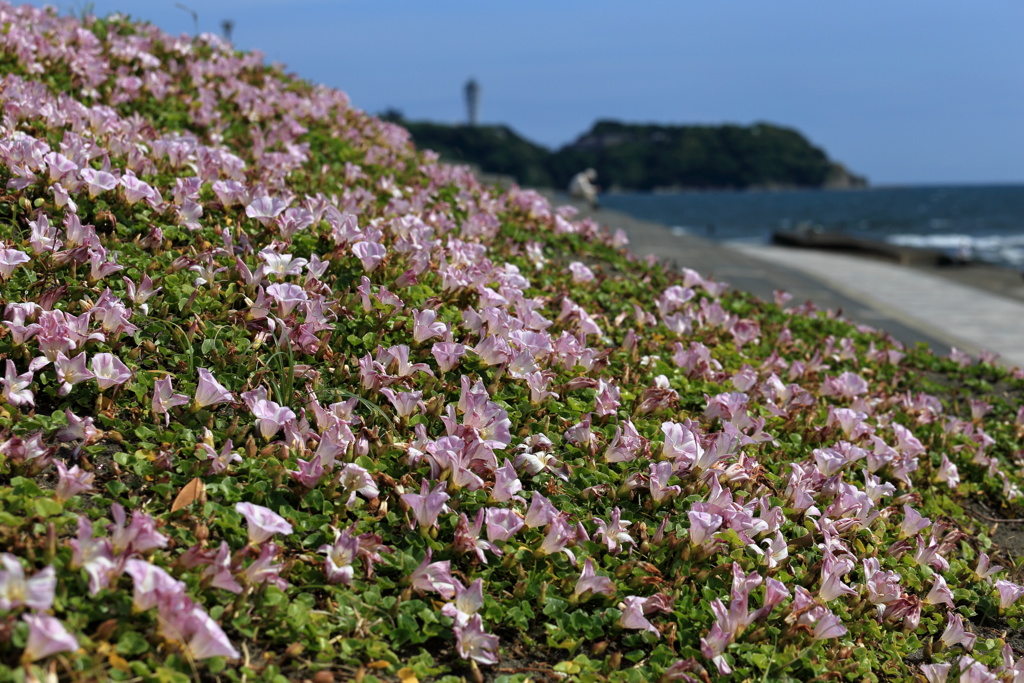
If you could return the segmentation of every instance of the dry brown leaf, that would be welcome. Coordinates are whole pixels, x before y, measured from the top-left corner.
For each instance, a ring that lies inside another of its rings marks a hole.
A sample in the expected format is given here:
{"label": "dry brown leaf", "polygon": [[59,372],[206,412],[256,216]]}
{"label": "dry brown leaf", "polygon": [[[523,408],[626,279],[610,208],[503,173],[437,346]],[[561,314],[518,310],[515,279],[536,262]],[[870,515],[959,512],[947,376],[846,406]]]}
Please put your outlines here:
{"label": "dry brown leaf", "polygon": [[173,502],[171,511],[175,512],[188,506],[201,497],[205,497],[205,484],[201,479],[197,477],[188,482],[181,490]]}

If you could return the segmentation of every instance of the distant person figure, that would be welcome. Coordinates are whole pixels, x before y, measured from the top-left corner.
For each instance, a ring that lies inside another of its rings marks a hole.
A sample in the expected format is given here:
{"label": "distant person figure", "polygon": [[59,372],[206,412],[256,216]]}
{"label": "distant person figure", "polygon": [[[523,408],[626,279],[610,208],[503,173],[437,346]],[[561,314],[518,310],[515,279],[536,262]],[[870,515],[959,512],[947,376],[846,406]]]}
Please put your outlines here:
{"label": "distant person figure", "polygon": [[589,206],[593,209],[599,208],[597,196],[598,193],[597,186],[593,184],[597,177],[597,172],[593,168],[589,168],[577,174],[571,179],[568,189],[570,196],[577,199],[582,199],[588,202]]}

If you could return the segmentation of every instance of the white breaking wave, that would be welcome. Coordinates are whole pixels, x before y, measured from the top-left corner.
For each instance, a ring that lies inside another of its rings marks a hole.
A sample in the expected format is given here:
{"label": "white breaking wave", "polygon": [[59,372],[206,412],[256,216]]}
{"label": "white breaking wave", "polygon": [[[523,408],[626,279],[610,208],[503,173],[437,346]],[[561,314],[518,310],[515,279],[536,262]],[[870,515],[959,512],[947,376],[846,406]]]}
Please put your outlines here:
{"label": "white breaking wave", "polygon": [[1008,264],[1017,267],[1024,267],[1024,234],[1012,235],[991,235],[975,236],[964,234],[897,234],[888,236],[885,240],[897,245],[941,250],[966,259],[974,259],[994,263]]}

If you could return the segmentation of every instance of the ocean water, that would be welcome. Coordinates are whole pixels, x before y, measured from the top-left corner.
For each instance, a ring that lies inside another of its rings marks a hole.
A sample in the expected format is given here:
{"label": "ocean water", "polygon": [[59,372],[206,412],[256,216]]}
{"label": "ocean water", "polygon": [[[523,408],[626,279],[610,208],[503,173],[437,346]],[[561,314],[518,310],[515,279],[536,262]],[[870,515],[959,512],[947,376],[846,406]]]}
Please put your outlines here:
{"label": "ocean water", "polygon": [[938,249],[956,255],[1024,270],[1024,185],[978,185],[970,186],[923,186],[885,187],[850,190],[724,191],[659,194],[630,193],[602,195],[602,205],[638,218],[664,223],[677,231],[718,240],[768,243],[774,231],[809,228],[843,232],[859,237],[889,241],[897,244]]}

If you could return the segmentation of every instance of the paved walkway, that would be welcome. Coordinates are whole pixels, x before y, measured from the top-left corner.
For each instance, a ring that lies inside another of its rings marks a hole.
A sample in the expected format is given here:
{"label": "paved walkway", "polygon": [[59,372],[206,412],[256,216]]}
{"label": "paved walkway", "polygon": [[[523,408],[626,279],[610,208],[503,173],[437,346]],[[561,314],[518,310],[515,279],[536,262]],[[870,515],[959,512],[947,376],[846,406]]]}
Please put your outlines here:
{"label": "paved walkway", "polygon": [[[813,250],[753,245],[722,244],[691,235],[673,233],[665,226],[604,209],[592,211],[576,203],[582,215],[588,215],[607,227],[624,229],[630,237],[630,250],[639,255],[652,254],[676,267],[687,267],[770,301],[776,288],[792,293],[795,304],[810,300],[819,307],[836,310],[851,321],[882,329],[909,346],[922,342],[940,354],[947,354],[953,346],[975,355],[984,349],[999,354],[1006,365],[1024,365],[1024,281],[1018,273],[988,266],[944,267],[908,267],[889,262]],[[554,194],[556,204],[569,203],[565,194]]]}
{"label": "paved walkway", "polygon": [[850,297],[901,319],[904,323],[961,349],[975,353],[984,349],[999,354],[1006,364],[1024,366],[1024,303],[1012,298],[921,271],[885,262],[826,252],[770,246],[727,245],[738,252],[780,266],[797,270]]}

